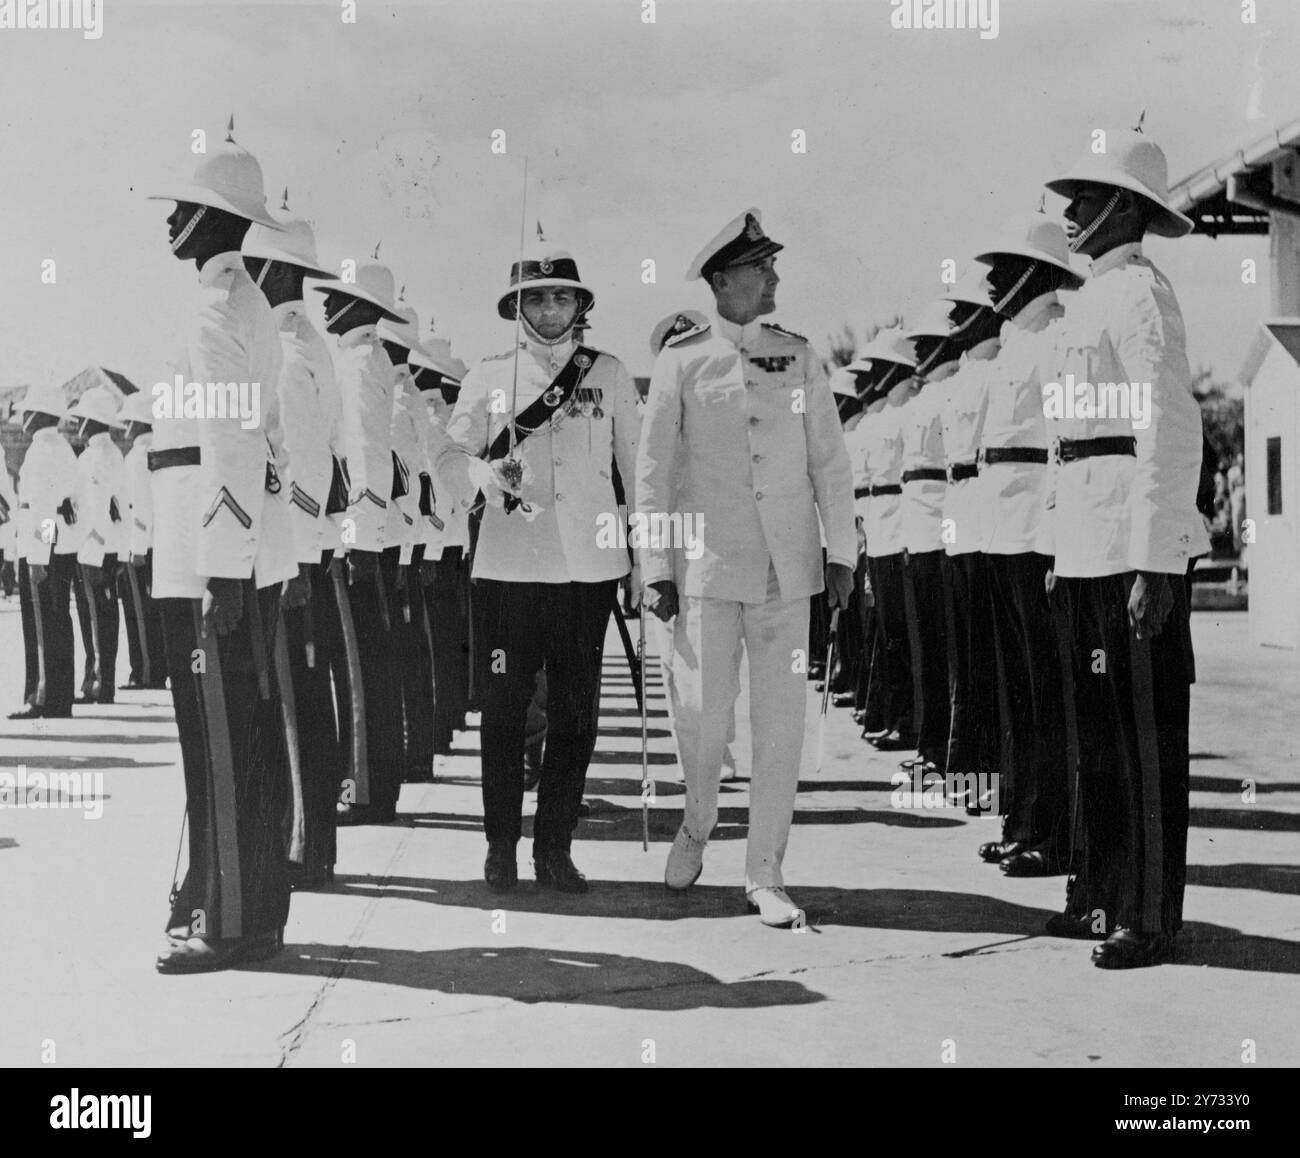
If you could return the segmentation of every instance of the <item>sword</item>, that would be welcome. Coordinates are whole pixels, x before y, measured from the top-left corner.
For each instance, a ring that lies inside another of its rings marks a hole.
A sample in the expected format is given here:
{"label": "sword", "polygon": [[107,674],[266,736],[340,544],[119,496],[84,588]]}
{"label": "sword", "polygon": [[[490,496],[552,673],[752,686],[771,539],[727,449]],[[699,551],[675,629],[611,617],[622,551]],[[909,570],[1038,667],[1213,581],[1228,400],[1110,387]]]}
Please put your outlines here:
{"label": "sword", "polygon": [[[518,369],[522,312],[523,255],[525,242],[525,232],[528,159],[525,155],[524,163],[519,252],[516,274],[517,278],[515,308],[515,329],[511,403],[509,419],[508,440],[509,449],[506,460],[509,465],[509,478],[516,487],[522,483],[522,469],[515,457],[517,443],[516,428]],[[504,512],[509,513],[521,505],[523,501],[517,496],[506,492],[503,501]]]}
{"label": "sword", "polygon": [[820,773],[823,763],[824,755],[825,725],[829,703],[833,661],[837,636],[840,608],[836,607],[833,611],[830,623],[823,687],[819,721],[818,746],[816,773]]}
{"label": "sword", "polygon": [[640,651],[634,651],[625,619],[619,600],[617,587],[615,587],[613,597],[613,614],[633,679],[633,685],[639,707],[644,708],[644,689],[642,685],[642,660]]}
{"label": "sword", "polygon": [[[648,769],[648,742],[647,709],[644,684],[646,637],[646,619],[648,612],[643,597],[639,625],[639,640],[635,675],[641,720],[641,751],[642,773],[641,795],[642,799],[642,830],[643,852],[648,850],[649,826],[648,822],[649,792],[653,791]],[[618,620],[627,643],[626,626],[619,611]]]}

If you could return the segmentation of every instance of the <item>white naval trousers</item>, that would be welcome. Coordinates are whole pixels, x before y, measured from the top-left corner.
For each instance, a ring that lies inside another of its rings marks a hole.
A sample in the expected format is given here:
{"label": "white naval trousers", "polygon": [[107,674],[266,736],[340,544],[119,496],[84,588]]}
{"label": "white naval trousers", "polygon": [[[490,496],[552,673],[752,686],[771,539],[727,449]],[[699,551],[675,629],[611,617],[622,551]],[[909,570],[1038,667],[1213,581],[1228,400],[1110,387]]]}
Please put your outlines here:
{"label": "white naval trousers", "polygon": [[762,886],[783,886],[781,867],[795,803],[804,730],[809,612],[809,597],[781,600],[775,571],[769,566],[767,600],[761,604],[688,596],[680,597],[679,612],[672,626],[672,654],[668,667],[668,689],[686,787],[684,825],[695,839],[706,840],[717,822],[720,768],[734,723],[742,643],[749,660],[752,755],[749,826],[745,876],[746,892]]}

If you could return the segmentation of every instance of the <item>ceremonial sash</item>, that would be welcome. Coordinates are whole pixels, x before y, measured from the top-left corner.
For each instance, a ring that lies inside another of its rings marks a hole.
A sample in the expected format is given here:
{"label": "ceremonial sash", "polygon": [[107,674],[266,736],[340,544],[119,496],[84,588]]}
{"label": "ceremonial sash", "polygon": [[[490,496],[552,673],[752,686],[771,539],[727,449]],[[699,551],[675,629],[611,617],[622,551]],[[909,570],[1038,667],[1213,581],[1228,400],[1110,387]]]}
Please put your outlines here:
{"label": "ceremonial sash", "polygon": [[[547,390],[516,416],[514,424],[514,440],[517,445],[548,422],[555,412],[567,404],[600,353],[596,350],[583,346],[578,346],[569,360],[552,381]],[[508,423],[490,444],[486,457],[488,461],[495,461],[506,457],[510,450],[510,427]]]}

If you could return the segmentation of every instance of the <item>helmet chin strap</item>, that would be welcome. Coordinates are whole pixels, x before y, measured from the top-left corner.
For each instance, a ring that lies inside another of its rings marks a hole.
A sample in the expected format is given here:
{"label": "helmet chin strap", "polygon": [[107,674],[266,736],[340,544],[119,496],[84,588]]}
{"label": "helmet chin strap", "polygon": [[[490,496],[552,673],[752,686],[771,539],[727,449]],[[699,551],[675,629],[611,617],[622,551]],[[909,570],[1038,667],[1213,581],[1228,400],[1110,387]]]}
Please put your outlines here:
{"label": "helmet chin strap", "polygon": [[1036,269],[1039,263],[1033,260],[1022,275],[1005,295],[993,305],[993,309],[995,313],[1001,314],[1007,305],[1025,284]]}
{"label": "helmet chin strap", "polygon": [[349,298],[347,304],[345,305],[334,314],[326,317],[325,323],[327,328],[349,311],[356,303],[356,298]]}
{"label": "helmet chin strap", "polygon": [[519,312],[519,319],[524,330],[529,339],[542,346],[553,347],[567,343],[570,339],[576,325],[580,318],[580,313],[575,313],[574,319],[561,335],[552,339],[545,338],[531,324],[521,308]]}
{"label": "helmet chin strap", "polygon": [[207,206],[199,205],[196,211],[183,228],[181,232],[171,244],[171,252],[175,254],[190,236],[200,221],[205,215]]}
{"label": "helmet chin strap", "polygon": [[1107,218],[1117,205],[1121,190],[1116,188],[1111,197],[1103,209],[1083,231],[1069,244],[1070,253],[1077,253],[1080,248],[1098,229]]}
{"label": "helmet chin strap", "polygon": [[271,259],[265,259],[256,279],[255,284],[258,288],[262,287],[263,282],[267,275],[271,266]]}

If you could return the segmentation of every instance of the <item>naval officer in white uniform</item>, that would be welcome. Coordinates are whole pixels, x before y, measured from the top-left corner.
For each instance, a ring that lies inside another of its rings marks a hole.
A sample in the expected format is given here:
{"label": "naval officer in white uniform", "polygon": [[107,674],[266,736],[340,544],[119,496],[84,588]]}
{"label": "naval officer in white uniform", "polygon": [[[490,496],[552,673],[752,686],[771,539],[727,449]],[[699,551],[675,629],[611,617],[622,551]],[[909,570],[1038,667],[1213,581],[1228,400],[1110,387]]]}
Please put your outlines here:
{"label": "naval officer in white uniform", "polygon": [[[748,649],[754,760],[745,884],[746,898],[767,925],[789,925],[803,916],[783,889],[782,865],[796,794],[807,695],[805,685],[810,599],[827,589],[832,606],[846,607],[852,587],[856,545],[851,468],[836,407],[820,360],[804,338],[758,320],[775,309],[775,256],[783,247],[763,234],[757,209],[733,220],[695,259],[687,279],[704,278],[716,298],[710,321],[671,338],[656,361],[647,401],[636,473],[635,508],[639,516],[688,515],[703,518],[699,553],[656,537],[641,551],[643,576],[656,595],[652,610],[663,622],[675,617],[669,687],[687,789],[684,821],[670,852],[664,880],[670,888],[688,888],[702,871],[703,851],[716,820],[722,755],[739,688],[740,643]],[[818,517],[825,528],[827,560],[824,576]]]}

